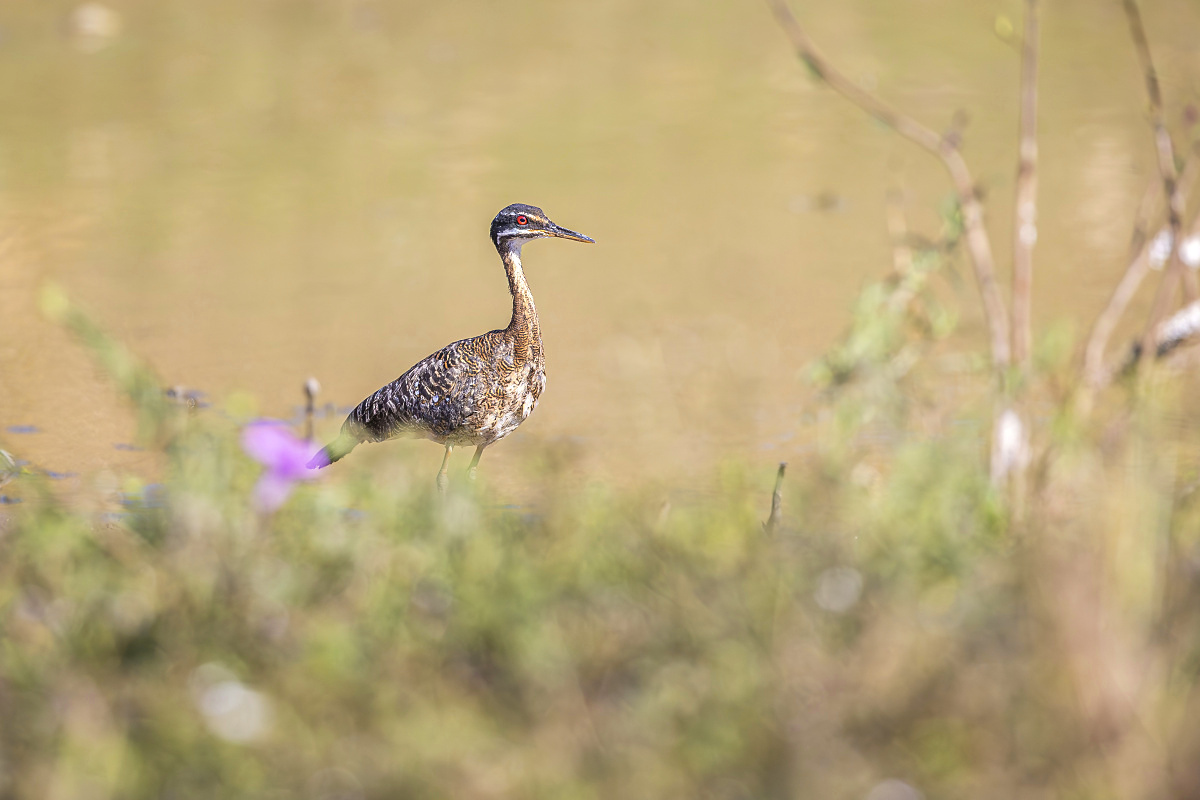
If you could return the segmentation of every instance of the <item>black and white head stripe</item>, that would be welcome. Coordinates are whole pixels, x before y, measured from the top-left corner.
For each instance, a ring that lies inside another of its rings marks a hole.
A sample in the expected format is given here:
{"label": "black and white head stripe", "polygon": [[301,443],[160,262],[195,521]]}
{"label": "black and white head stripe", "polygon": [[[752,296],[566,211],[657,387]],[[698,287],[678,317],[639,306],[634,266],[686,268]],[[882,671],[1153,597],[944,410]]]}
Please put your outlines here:
{"label": "black and white head stripe", "polygon": [[529,239],[548,235],[547,229],[551,224],[545,214],[540,208],[520,203],[510,205],[499,212],[492,222],[490,233],[493,241],[498,246],[505,240],[516,238]]}
{"label": "black and white head stripe", "polygon": [[496,247],[502,251],[520,247],[523,243],[533,239],[548,237],[555,237],[585,242],[594,242],[591,238],[579,233],[561,227],[552,222],[540,208],[523,204],[513,204],[500,211],[494,219],[491,226],[491,237]]}

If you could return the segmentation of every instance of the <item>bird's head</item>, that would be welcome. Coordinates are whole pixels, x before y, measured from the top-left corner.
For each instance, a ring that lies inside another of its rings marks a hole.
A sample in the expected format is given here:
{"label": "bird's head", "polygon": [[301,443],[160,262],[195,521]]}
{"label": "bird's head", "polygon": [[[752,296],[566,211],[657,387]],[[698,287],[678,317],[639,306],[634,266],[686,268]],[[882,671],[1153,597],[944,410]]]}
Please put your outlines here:
{"label": "bird's head", "polygon": [[538,238],[555,237],[590,243],[594,243],[593,239],[582,234],[561,227],[552,222],[540,208],[520,203],[510,205],[500,211],[492,222],[490,231],[492,240],[498,250],[519,249],[524,243]]}

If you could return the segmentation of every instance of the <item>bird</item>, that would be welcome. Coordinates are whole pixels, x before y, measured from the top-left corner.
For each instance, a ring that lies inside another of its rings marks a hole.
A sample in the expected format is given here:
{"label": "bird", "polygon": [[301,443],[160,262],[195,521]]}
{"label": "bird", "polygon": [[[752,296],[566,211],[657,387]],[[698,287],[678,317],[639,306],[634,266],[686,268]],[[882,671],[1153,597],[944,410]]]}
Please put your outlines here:
{"label": "bird", "polygon": [[512,299],[512,314],[508,327],[451,343],[417,362],[399,377],[369,396],[349,413],[337,438],[320,450],[306,465],[317,470],[340,460],[361,443],[403,438],[426,438],[443,445],[445,450],[435,485],[444,494],[448,485],[447,467],[453,447],[472,445],[476,448],[466,474],[473,481],[483,450],[511,433],[530,416],[546,386],[545,361],[540,327],[535,304],[523,271],[520,249],[531,240],[552,237],[593,244],[595,239],[557,225],[539,207],[518,203],[505,206],[492,221],[489,234],[504,266]]}

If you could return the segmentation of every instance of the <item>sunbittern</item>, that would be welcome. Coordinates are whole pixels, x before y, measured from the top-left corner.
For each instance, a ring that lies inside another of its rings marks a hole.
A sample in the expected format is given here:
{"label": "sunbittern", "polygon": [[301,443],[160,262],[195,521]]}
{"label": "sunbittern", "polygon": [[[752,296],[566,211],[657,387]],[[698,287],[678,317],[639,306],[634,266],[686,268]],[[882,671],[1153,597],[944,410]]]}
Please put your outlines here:
{"label": "sunbittern", "polygon": [[536,308],[522,269],[521,248],[527,242],[537,238],[556,237],[591,243],[595,240],[554,224],[539,207],[516,203],[501,210],[491,223],[490,235],[505,267],[514,307],[508,327],[452,343],[419,361],[398,378],[362,401],[348,416],[337,439],[323,448],[307,465],[318,469],[342,458],[360,443],[400,438],[427,438],[446,446],[437,481],[439,491],[446,491],[448,460],[454,446],[471,445],[477,447],[467,473],[473,479],[483,449],[514,431],[533,411],[546,384],[543,348]]}

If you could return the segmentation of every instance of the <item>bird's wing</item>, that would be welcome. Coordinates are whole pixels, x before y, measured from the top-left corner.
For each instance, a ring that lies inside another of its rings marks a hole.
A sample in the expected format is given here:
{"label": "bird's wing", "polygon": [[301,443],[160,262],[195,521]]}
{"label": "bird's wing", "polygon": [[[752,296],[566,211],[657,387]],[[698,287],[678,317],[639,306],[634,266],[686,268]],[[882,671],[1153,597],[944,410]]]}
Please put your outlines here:
{"label": "bird's wing", "polygon": [[408,433],[444,435],[458,428],[474,410],[477,378],[481,361],[478,345],[483,336],[451,343],[416,363],[405,373],[364,400],[349,415],[342,430],[354,433],[360,441],[379,441]]}

